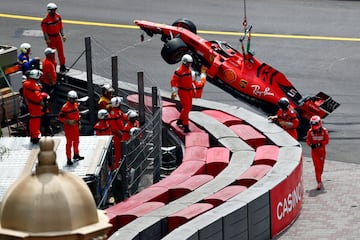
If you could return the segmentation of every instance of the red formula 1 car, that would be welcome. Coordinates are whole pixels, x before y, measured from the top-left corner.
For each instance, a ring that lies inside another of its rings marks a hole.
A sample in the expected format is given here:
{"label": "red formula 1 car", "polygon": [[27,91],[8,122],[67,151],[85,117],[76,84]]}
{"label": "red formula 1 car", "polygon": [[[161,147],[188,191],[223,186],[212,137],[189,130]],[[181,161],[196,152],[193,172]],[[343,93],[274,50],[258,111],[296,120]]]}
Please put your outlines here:
{"label": "red formula 1 car", "polygon": [[[179,62],[185,53],[191,54],[194,60],[193,68],[199,71],[202,65],[208,68],[207,73],[208,77],[208,81],[228,92],[234,96],[242,99],[249,100],[257,105],[262,105],[264,110],[272,114],[277,108],[278,100],[282,97],[287,97],[292,105],[297,111],[301,120],[307,124],[312,115],[318,115],[323,118],[336,109],[340,104],[324,93],[320,92],[316,95],[312,97],[303,97],[285,76],[285,75],[267,64],[260,61],[254,57],[249,47],[251,27],[246,28],[244,35],[240,40],[242,44],[242,52],[238,51],[227,43],[223,41],[209,41],[196,34],[197,29],[193,22],[186,19],[178,19],[171,25],[162,24],[140,20],[134,20],[135,24],[137,25],[151,37],[155,34],[161,34],[161,40],[165,43],[161,51],[161,55],[168,64],[174,64]],[[243,43],[246,36],[248,41],[246,51]]]}

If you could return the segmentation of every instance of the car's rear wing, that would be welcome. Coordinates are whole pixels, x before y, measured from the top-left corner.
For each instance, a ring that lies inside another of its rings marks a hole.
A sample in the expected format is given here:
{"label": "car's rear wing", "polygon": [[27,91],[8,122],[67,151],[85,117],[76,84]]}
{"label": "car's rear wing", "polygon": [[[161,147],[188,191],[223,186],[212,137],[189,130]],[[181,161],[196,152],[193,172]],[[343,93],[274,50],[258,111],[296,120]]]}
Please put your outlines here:
{"label": "car's rear wing", "polygon": [[306,119],[310,119],[313,115],[318,115],[322,118],[325,118],[327,115],[331,113],[340,106],[340,103],[336,102],[332,97],[323,92],[319,92],[319,93],[312,97],[307,97],[302,100],[297,110],[300,114],[302,118]]}

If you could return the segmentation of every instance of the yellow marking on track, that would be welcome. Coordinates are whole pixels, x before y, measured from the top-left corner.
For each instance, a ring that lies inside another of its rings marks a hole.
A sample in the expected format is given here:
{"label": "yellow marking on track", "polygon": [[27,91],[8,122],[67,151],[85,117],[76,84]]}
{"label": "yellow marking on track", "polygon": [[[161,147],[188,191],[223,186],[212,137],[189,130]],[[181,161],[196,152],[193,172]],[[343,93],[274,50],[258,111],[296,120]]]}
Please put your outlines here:
{"label": "yellow marking on track", "polygon": [[[339,41],[348,41],[359,42],[360,38],[350,37],[341,37],[319,36],[294,35],[280,34],[271,34],[255,33],[251,33],[252,37],[273,38],[292,39],[315,40]],[[85,21],[67,20],[63,19],[63,23],[78,25],[94,26],[103,27],[115,28],[130,29],[139,29],[139,27],[134,25],[108,23]],[[243,36],[243,33],[241,32],[217,31],[198,30],[197,32],[201,34],[218,35]],[[0,18],[18,19],[36,21],[40,21],[43,19],[38,17],[26,16],[10,14],[0,13]]]}

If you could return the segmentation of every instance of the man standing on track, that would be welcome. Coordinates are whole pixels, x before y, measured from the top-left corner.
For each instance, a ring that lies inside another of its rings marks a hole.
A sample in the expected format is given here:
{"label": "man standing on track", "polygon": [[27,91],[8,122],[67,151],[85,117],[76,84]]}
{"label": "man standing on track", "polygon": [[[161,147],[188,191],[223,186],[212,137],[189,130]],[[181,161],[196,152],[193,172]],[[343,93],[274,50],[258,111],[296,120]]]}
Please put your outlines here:
{"label": "man standing on track", "polygon": [[178,93],[182,109],[181,110],[179,118],[176,123],[178,126],[183,127],[184,134],[190,132],[189,125],[189,113],[192,107],[192,99],[194,95],[194,88],[191,69],[191,65],[194,59],[189,54],[185,54],[181,59],[182,63],[175,71],[171,79],[170,83],[172,90],[171,97],[172,101],[176,97],[177,93]]}
{"label": "man standing on track", "polygon": [[326,128],[322,126],[322,121],[320,117],[315,115],[310,118],[310,124],[311,128],[307,132],[306,142],[311,148],[311,154],[315,170],[315,174],[317,183],[317,190],[321,190],[322,180],[322,175],[324,167],[325,160],[326,154],[326,146],[329,142],[329,137],[328,132]]}
{"label": "man standing on track", "polygon": [[121,97],[114,97],[111,99],[111,103],[112,107],[109,113],[109,124],[110,124],[113,136],[114,148],[114,153],[115,157],[114,160],[113,169],[117,169],[119,166],[121,158],[121,141],[123,133],[124,127],[124,123],[127,119],[127,116],[122,112],[121,107],[122,101],[123,101]]}
{"label": "man standing on track", "polygon": [[33,144],[37,144],[40,140],[41,134],[40,127],[41,129],[41,120],[44,114],[43,107],[44,109],[44,98],[48,98],[48,94],[41,92],[41,85],[39,84],[39,80],[42,74],[40,70],[33,69],[31,70],[27,79],[23,83],[23,97],[29,112],[29,133],[31,138],[30,140]]}
{"label": "man standing on track", "polygon": [[44,51],[45,57],[42,62],[42,66],[43,72],[42,78],[40,80],[41,83],[44,91],[50,95],[52,95],[53,92],[56,84],[57,83],[56,64],[54,64],[55,60],[55,55],[56,49],[46,48]]}
{"label": "man standing on track", "polygon": [[63,25],[61,16],[57,13],[56,14],[57,6],[55,3],[49,3],[47,6],[47,11],[48,13],[46,17],[42,20],[41,25],[42,30],[44,35],[44,38],[48,47],[57,50],[60,66],[60,72],[65,73],[67,70],[65,66],[65,58],[63,46],[63,42],[65,42],[67,38],[66,37],[63,31]]}
{"label": "man standing on track", "polygon": [[66,139],[66,147],[67,165],[71,166],[73,163],[71,160],[71,151],[73,147],[74,154],[72,159],[76,161],[85,159],[84,157],[79,155],[79,139],[80,131],[79,133],[80,118],[80,114],[77,101],[78,97],[77,92],[73,90],[68,92],[67,97],[68,100],[62,107],[58,118],[60,122],[64,124],[64,131]]}

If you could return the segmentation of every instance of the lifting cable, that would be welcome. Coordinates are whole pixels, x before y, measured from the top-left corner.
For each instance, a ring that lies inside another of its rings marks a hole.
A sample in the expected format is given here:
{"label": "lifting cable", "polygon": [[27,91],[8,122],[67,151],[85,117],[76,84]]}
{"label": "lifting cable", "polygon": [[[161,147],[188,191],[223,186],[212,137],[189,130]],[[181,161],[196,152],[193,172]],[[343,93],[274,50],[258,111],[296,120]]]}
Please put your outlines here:
{"label": "lifting cable", "polygon": [[[246,0],[243,1],[244,11],[244,15],[242,24],[244,29],[244,32],[242,37],[240,37],[241,48],[244,60],[244,63],[246,59],[245,55],[249,53],[250,49],[251,33],[252,26],[250,24],[249,28],[248,25],[246,11]],[[247,45],[245,50],[244,42],[246,38],[247,36]]]}
{"label": "lifting cable", "polygon": [[244,2],[243,6],[244,4],[244,14],[243,23],[244,31],[246,31],[247,24],[246,9],[246,0],[242,1]]}
{"label": "lifting cable", "polygon": [[75,64],[79,61],[81,57],[85,54],[86,50],[83,50],[83,51],[74,62],[68,69],[70,69],[68,70],[72,69]]}

